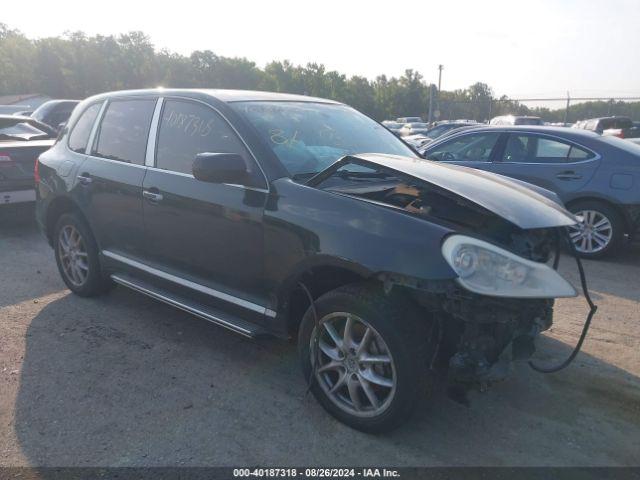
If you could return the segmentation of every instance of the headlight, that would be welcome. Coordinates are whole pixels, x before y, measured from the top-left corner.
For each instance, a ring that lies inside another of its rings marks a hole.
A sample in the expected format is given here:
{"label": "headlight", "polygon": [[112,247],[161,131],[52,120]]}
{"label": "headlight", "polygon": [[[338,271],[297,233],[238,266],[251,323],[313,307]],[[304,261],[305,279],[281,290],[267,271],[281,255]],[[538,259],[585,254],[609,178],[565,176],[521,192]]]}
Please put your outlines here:
{"label": "headlight", "polygon": [[487,242],[463,235],[452,235],[445,240],[442,246],[442,253],[449,264],[458,275],[457,282],[469,291],[485,295],[506,297],[529,298],[547,298],[570,297],[576,296],[576,292],[572,285],[563,278],[552,268],[545,264],[534,262],[521,257]]}

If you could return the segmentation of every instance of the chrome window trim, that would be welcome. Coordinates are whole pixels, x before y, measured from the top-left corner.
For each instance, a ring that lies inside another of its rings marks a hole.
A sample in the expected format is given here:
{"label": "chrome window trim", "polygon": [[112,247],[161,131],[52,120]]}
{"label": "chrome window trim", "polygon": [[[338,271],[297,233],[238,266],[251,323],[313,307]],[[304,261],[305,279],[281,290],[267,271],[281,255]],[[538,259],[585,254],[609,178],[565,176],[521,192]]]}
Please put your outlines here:
{"label": "chrome window trim", "polygon": [[106,257],[143,271],[149,274],[205,294],[267,316],[275,316],[275,312],[266,307],[214,289],[160,270],[140,262],[121,255],[104,249],[101,253]]}
{"label": "chrome window trim", "polygon": [[156,142],[160,116],[162,109],[164,98],[160,96],[157,100],[152,119],[148,137],[145,155],[145,166],[150,167],[155,167],[155,158]]}
{"label": "chrome window trim", "polygon": [[603,157],[598,153],[587,147],[577,142],[561,137],[557,135],[540,132],[522,130],[521,132],[515,132],[512,130],[501,130],[509,135],[516,133],[526,135],[530,135],[552,139],[571,146],[575,146],[592,154],[593,157],[577,161],[556,163],[550,162],[509,162],[497,161],[492,163],[514,164],[531,165],[574,165],[596,160],[599,160]]}
{"label": "chrome window trim", "polygon": [[102,105],[94,122],[87,144],[85,148],[85,155],[92,156],[96,137],[98,129],[104,115],[108,102],[106,98],[102,104]]}
{"label": "chrome window trim", "polygon": [[98,160],[115,164],[120,165],[124,165],[137,168],[146,169],[146,165],[140,165],[128,162],[118,160],[108,159],[103,157],[92,155],[86,155],[92,159]]}
{"label": "chrome window trim", "polygon": [[[146,168],[146,150],[148,146],[149,135],[147,141],[147,147],[145,147],[145,158],[143,164],[139,165],[134,163],[118,160],[108,159],[94,154],[94,149],[98,146],[96,145],[97,139],[97,134],[106,111],[109,105],[113,101],[112,98],[106,98],[93,128],[89,143],[90,147],[87,155],[94,159],[98,159],[117,164],[126,165],[142,168]],[[115,101],[148,100],[152,100],[154,97],[135,95],[130,96],[114,96]],[[151,126],[150,124],[149,136],[151,132]],[[156,102],[160,97],[156,97],[155,96]],[[152,117],[151,125],[153,122],[153,115]],[[155,114],[155,106],[154,108],[154,116]]]}
{"label": "chrome window trim", "polygon": [[[247,143],[235,127],[223,113],[217,108],[204,101],[195,98],[176,95],[164,95],[163,98],[167,100],[175,99],[200,103],[216,112],[226,123],[232,130],[250,154],[261,173],[265,181],[266,189],[258,187],[245,186],[241,186],[248,189],[259,189],[259,191],[263,191],[270,192],[270,184],[267,176],[262,166],[254,153]],[[157,135],[159,135],[159,127],[158,129]],[[154,159],[154,168],[155,166],[155,157]],[[232,186],[236,184],[228,184]]]}
{"label": "chrome window trim", "polygon": [[[599,160],[603,157],[598,153],[578,142],[561,137],[557,135],[547,133],[524,130],[506,130],[501,128],[489,129],[485,129],[459,133],[446,138],[438,142],[434,141],[434,145],[428,144],[429,149],[445,143],[451,140],[465,136],[474,135],[490,132],[505,133],[509,135],[513,133],[527,135],[533,135],[546,137],[576,146],[593,154],[592,158],[571,162],[563,162],[562,165],[569,165],[580,164],[589,161]],[[504,162],[500,160],[498,161],[488,161],[483,163],[534,165],[559,165],[555,163],[543,162]]]}
{"label": "chrome window trim", "polygon": [[[79,114],[72,127],[70,127],[69,132],[67,136],[65,145],[67,149],[75,153],[81,154],[88,154],[87,150],[92,140],[92,136],[96,127],[96,124],[100,117],[102,113],[104,106],[105,99],[101,102],[99,101],[93,102],[90,104]],[[86,113],[88,109],[95,105],[100,105],[99,109],[93,124],[86,144],[84,153],[77,152],[70,147],[70,138],[72,133],[75,129],[80,118]]]}
{"label": "chrome window trim", "polygon": [[[160,172],[167,174],[185,177],[190,178],[195,180],[195,177],[191,174],[169,170],[163,169],[153,166],[154,167],[148,166],[148,170]],[[220,184],[232,187],[241,188],[247,190],[255,191],[265,193],[269,193],[269,190],[257,187],[254,187],[237,184],[225,183]]]}

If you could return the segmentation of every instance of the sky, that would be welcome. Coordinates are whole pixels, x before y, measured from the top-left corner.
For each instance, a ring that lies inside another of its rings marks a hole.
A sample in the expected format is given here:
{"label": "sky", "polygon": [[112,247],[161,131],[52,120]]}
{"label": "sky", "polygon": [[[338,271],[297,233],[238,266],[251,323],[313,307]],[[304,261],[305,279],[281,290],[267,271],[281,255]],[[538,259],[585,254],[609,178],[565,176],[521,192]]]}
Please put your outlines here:
{"label": "sky", "polygon": [[289,60],[296,64],[316,62],[349,75],[362,75],[372,79],[378,75],[399,76],[408,68],[421,72],[427,82],[437,83],[438,64],[443,64],[442,89],[449,90],[466,87],[478,81],[489,84],[497,95],[505,94],[512,98],[565,97],[568,91],[573,96],[640,96],[640,0],[516,0],[394,1],[326,0],[260,0],[162,2],[110,0],[101,3],[84,0],[29,0],[27,12],[23,1],[4,0],[0,15],[0,21],[34,38],[59,35],[67,31],[83,31],[89,34],[116,34],[137,30],[147,33],[156,47],[188,55],[192,50],[209,49],[219,55],[246,57],[262,67],[271,60]]}

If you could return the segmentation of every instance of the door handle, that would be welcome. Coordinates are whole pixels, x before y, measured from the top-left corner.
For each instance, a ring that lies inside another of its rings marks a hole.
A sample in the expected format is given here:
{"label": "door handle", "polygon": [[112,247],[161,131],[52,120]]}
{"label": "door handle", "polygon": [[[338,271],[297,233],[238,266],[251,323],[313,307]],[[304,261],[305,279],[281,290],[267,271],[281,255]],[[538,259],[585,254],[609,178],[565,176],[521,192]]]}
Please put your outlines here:
{"label": "door handle", "polygon": [[85,185],[90,185],[88,184],[92,183],[92,178],[87,173],[83,173],[83,174],[77,176],[77,180],[78,180],[80,184]]}
{"label": "door handle", "polygon": [[557,174],[556,173],[556,178],[560,179],[561,180],[576,180],[582,178],[582,175],[577,173],[573,171],[564,171]]}
{"label": "door handle", "polygon": [[159,202],[163,199],[163,195],[159,193],[148,190],[143,190],[143,197],[151,202]]}

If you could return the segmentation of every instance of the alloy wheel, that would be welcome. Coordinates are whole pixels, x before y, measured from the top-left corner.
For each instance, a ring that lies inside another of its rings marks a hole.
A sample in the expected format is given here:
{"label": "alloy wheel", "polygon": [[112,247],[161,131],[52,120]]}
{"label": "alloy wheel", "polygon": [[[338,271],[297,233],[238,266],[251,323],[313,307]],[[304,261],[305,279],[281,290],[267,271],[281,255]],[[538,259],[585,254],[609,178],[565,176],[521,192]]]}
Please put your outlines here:
{"label": "alloy wheel", "polygon": [[89,273],[88,253],[82,236],[78,230],[72,225],[66,225],[59,231],[58,244],[58,252],[63,270],[67,278],[74,286],[81,287],[87,280]]}
{"label": "alloy wheel", "polygon": [[[344,312],[336,312],[327,315],[320,320],[320,335],[318,339],[319,351],[317,357],[316,379],[328,398],[341,409],[353,415],[364,417],[378,416],[387,408],[395,396],[397,380],[396,370],[393,358],[381,335],[370,325],[358,316]],[[311,339],[311,362],[315,363],[315,342],[317,333],[314,329]]]}
{"label": "alloy wheel", "polygon": [[594,210],[581,210],[574,213],[579,223],[569,227],[570,236],[578,253],[584,253],[588,254],[600,252],[609,245],[613,237],[613,228],[611,222],[605,215],[598,211]]}

